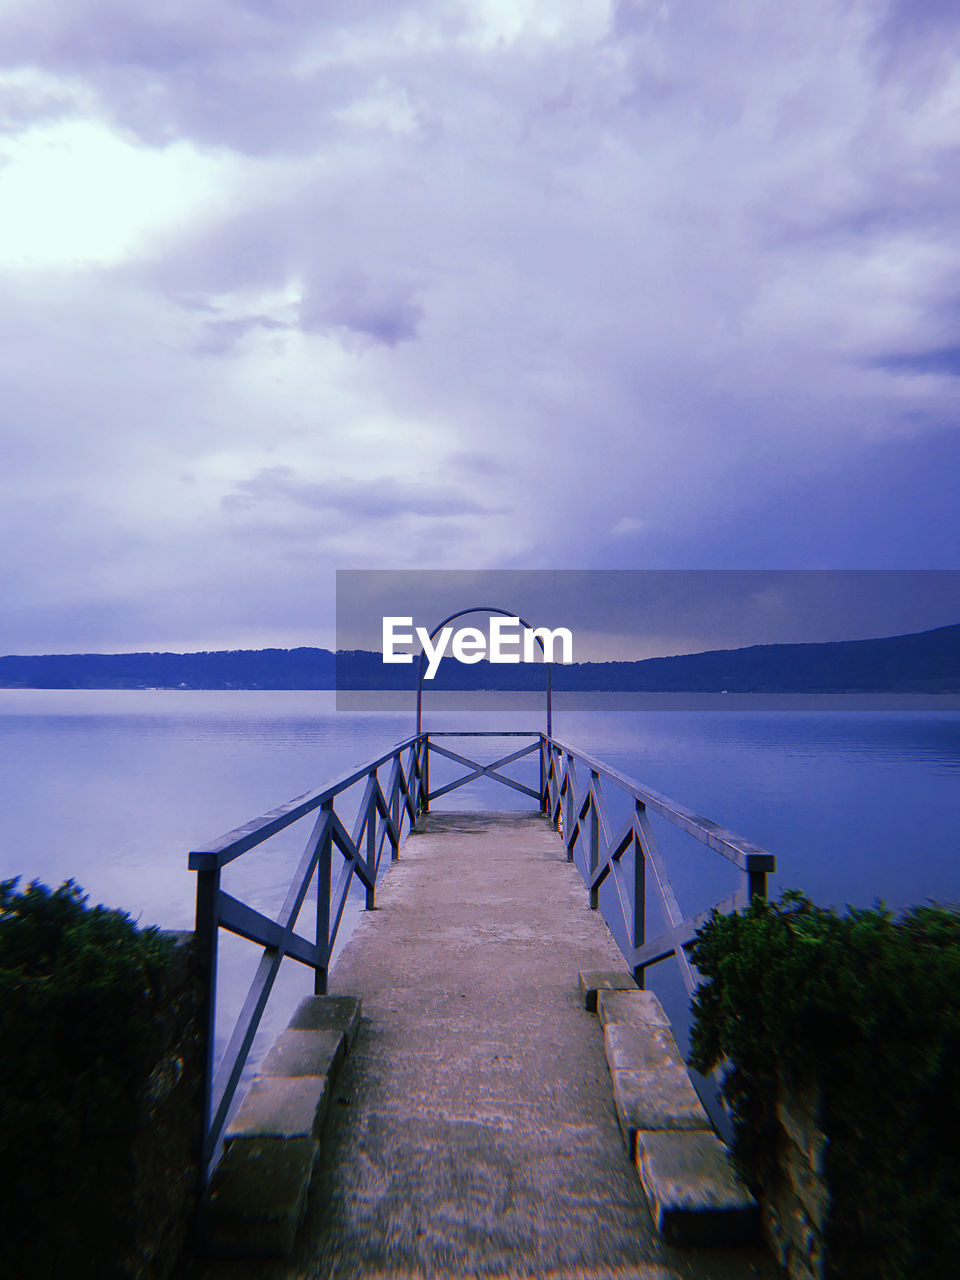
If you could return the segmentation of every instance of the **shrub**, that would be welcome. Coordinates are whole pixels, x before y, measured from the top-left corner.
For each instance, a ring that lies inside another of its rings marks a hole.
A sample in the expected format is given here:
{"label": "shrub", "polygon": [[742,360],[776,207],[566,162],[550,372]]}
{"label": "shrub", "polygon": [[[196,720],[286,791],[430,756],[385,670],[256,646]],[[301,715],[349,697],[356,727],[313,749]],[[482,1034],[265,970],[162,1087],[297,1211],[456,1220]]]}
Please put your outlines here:
{"label": "shrub", "polygon": [[691,956],[705,980],[695,996],[691,1062],[701,1072],[725,1065],[723,1091],[734,1121],[733,1157],[743,1177],[759,1196],[776,1176],[776,1101],[782,1083],[797,1096],[811,1090],[820,1100],[820,1125],[828,1139],[825,1174],[832,1202],[825,1230],[827,1275],[888,1280],[952,1274],[960,1253],[960,1166],[955,1149],[960,1128],[960,912],[933,905],[916,907],[897,919],[886,909],[850,909],[842,916],[790,891],[774,904],[755,902],[743,915],[714,915],[696,937]]}
{"label": "shrub", "polygon": [[153,929],[140,931],[123,912],[87,907],[85,895],[72,880],[53,891],[36,882],[19,892],[16,879],[0,882],[0,1197],[4,1270],[11,1275],[126,1276],[124,1253],[131,1245],[131,1186],[134,1180],[132,1146],[140,1115],[144,1082],[156,1061],[164,1002],[164,977],[174,953],[174,941]]}

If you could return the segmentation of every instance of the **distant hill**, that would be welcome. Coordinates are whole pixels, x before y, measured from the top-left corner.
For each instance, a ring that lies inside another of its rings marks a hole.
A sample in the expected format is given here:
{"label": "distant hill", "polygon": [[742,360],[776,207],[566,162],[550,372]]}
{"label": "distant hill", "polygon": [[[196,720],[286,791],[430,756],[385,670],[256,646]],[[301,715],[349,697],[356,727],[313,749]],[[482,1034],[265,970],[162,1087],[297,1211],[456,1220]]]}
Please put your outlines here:
{"label": "distant hill", "polygon": [[575,666],[557,670],[556,687],[643,691],[746,692],[960,692],[960,624],[908,635],[855,641],[766,645],[628,662],[588,664],[581,681]]}
{"label": "distant hill", "polygon": [[[554,688],[560,691],[787,693],[894,692],[960,692],[960,624],[909,635],[856,641],[766,645],[628,662],[582,663],[554,667]],[[317,647],[189,653],[85,654],[0,657],[0,688],[143,688],[315,690],[339,687],[354,689],[410,689],[416,685],[416,665],[383,665],[379,654],[366,651],[331,652]],[[443,661],[431,689],[542,689],[544,673],[534,666],[479,663],[469,667],[448,659]]]}
{"label": "distant hill", "polygon": [[198,652],[185,654],[169,653],[86,654],[0,657],[0,687],[74,688],[302,689],[329,689],[335,687],[335,657],[329,650],[314,648]]}

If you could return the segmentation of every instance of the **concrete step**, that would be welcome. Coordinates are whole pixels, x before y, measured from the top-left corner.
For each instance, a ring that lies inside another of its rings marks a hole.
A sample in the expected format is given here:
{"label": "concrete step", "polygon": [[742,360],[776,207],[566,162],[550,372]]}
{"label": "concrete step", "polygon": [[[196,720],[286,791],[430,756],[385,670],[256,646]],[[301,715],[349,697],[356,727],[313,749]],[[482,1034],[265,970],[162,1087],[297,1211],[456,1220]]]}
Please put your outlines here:
{"label": "concrete step", "polygon": [[610,1023],[641,1024],[670,1028],[669,1021],[654,993],[646,990],[600,990],[598,994],[597,1011],[602,1026]]}
{"label": "concrete step", "polygon": [[241,1138],[318,1138],[327,1109],[329,1094],[328,1076],[256,1077],[238,1112],[226,1128],[225,1140],[228,1145]]}
{"label": "concrete step", "polygon": [[262,1065],[260,1076],[298,1077],[305,1076],[329,1076],[335,1073],[343,1059],[347,1047],[343,1031],[330,1029],[317,1031],[292,1030],[288,1027],[275,1041]]}
{"label": "concrete step", "polygon": [[342,997],[311,997],[302,1001],[286,1030],[275,1041],[240,1108],[226,1129],[224,1157],[214,1171],[201,1214],[200,1231],[202,1249],[209,1254],[226,1257],[282,1257],[290,1254],[305,1208],[312,1175],[320,1150],[319,1140],[333,1081],[359,1025],[360,1000]]}
{"label": "concrete step", "polygon": [[731,1170],[725,1146],[711,1130],[638,1131],[636,1163],[659,1234],[668,1243],[685,1246],[746,1244],[756,1240],[759,1227],[759,1211],[756,1201]]}
{"label": "concrete step", "polygon": [[641,1130],[709,1129],[709,1119],[693,1086],[671,1031],[651,1024],[609,1024],[604,1029],[605,1049],[612,1080],[614,1100],[621,1129],[631,1160],[636,1156],[636,1134]]}
{"label": "concrete step", "polygon": [[310,1182],[320,1146],[314,1139],[261,1137],[236,1141],[230,1144],[215,1172],[204,1204],[201,1227],[204,1252],[218,1257],[253,1258],[288,1256],[293,1247],[297,1231],[305,1209]]}
{"label": "concrete step", "polygon": [[605,1052],[610,1070],[641,1070],[676,1064],[683,1065],[683,1060],[671,1028],[649,1023],[611,1023],[603,1028]]}
{"label": "concrete step", "polygon": [[[659,1235],[673,1245],[712,1245],[750,1243],[757,1238],[760,1212],[754,1199],[733,1174],[724,1145],[712,1130],[709,1119],[695,1090],[662,1006],[651,991],[631,990],[628,984],[612,982],[608,987],[597,986],[597,1012],[604,1029],[604,1043],[618,1119],[630,1157],[635,1161]],[[581,984],[592,980],[598,975],[581,975]]]}
{"label": "concrete step", "polygon": [[343,1034],[347,1053],[352,1046],[360,1021],[360,1000],[354,997],[325,995],[309,997],[302,1000],[288,1025],[288,1029],[294,1031],[338,1031]]}
{"label": "concrete step", "polygon": [[587,1011],[597,1012],[598,993],[603,990],[638,990],[637,984],[630,973],[612,971],[598,971],[594,972],[581,972],[579,976],[580,991]]}

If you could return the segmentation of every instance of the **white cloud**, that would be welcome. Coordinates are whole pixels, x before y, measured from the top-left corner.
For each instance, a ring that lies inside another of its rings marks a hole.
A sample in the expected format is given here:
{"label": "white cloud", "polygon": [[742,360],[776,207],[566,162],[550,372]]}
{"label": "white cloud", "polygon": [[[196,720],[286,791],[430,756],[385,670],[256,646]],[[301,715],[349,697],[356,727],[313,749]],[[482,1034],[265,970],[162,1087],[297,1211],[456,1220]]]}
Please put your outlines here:
{"label": "white cloud", "polygon": [[643,531],[647,526],[647,522],[640,518],[633,516],[623,516],[613,525],[610,531],[612,535],[619,537],[624,536],[629,536]]}
{"label": "white cloud", "polygon": [[204,154],[187,140],[159,148],[147,148],[121,136],[97,120],[80,118],[37,124],[0,145],[0,268],[48,268],[114,265],[148,249],[157,236],[224,215],[237,193],[240,175],[237,164],[227,155]]}

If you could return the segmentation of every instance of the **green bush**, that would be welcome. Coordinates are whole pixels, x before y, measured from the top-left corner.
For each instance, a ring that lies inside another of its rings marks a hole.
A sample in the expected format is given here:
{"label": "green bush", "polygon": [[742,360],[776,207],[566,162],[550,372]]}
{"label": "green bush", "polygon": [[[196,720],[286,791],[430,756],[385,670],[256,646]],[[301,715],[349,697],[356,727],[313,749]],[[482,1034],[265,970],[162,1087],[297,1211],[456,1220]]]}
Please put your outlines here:
{"label": "green bush", "polygon": [[0,1203],[4,1273],[13,1276],[119,1276],[128,1274],[123,1258],[132,1236],[129,1216],[133,1137],[137,1128],[145,1079],[155,1061],[164,1000],[164,976],[175,949],[172,940],[152,929],[140,931],[125,914],[102,907],[88,908],[82,891],[71,880],[53,891],[36,882],[20,892],[16,880],[0,881]]}
{"label": "green bush", "polygon": [[953,1274],[960,1251],[960,1160],[956,1157],[960,1123],[960,913],[954,908],[921,905],[897,919],[886,909],[850,909],[842,916],[790,891],[774,904],[756,902],[742,915],[714,915],[698,935],[691,954],[705,981],[695,996],[691,1062],[700,1071],[725,1066],[723,1091],[734,1120],[733,1156],[741,1174],[759,1195],[775,1176],[777,1099],[780,1079],[794,1092],[819,1091],[821,1127],[827,1136],[826,1173],[832,1204],[826,1227],[827,1275],[852,1280],[902,1280]]}

